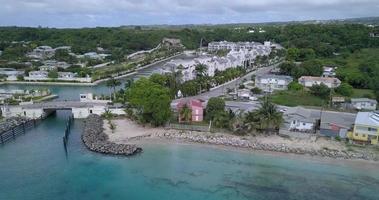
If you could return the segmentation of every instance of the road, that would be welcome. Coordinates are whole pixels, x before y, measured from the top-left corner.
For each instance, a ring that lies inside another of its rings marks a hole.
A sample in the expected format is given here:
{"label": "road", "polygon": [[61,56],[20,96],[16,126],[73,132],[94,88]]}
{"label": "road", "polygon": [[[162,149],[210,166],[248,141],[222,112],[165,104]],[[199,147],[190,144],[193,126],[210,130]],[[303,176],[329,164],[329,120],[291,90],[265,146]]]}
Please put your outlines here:
{"label": "road", "polygon": [[[276,64],[275,64],[268,67],[260,68],[245,75],[239,78],[223,84],[211,89],[211,90],[201,94],[195,96],[178,99],[174,100],[173,103],[177,103],[185,99],[200,99],[206,101],[213,97],[217,97],[225,94],[226,89],[229,88],[234,88],[238,87],[241,82],[245,79],[250,80],[252,75],[258,75],[267,74],[273,69],[277,67],[280,63]],[[242,107],[246,107],[247,102],[244,102]],[[236,102],[237,104],[240,102]]]}

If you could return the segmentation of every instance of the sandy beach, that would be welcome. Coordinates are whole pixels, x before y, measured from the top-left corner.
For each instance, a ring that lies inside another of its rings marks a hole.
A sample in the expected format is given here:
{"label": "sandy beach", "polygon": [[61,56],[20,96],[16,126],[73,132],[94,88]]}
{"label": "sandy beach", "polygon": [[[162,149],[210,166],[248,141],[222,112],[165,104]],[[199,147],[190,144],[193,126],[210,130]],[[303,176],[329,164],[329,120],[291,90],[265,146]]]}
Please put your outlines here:
{"label": "sandy beach", "polygon": [[[224,144],[225,143],[209,142],[209,143],[201,141],[188,139],[190,137],[196,137],[211,138],[208,140],[221,139],[224,141],[245,142],[251,144],[261,144],[265,146],[272,147],[272,146],[282,148],[300,149],[306,152],[321,152],[325,150],[343,152],[349,152],[349,150],[345,144],[341,142],[331,140],[327,138],[321,137],[309,139],[300,139],[284,138],[276,135],[268,136],[260,135],[262,136],[237,136],[229,134],[219,133],[206,133],[176,130],[160,128],[145,127],[134,122],[128,119],[116,119],[111,121],[116,125],[116,129],[112,132],[107,121],[104,121],[104,125],[103,125],[105,133],[109,136],[109,141],[121,144],[135,144],[139,145],[157,143],[180,144],[195,144],[207,146],[215,146],[223,148],[227,148],[238,149],[244,151],[257,151],[256,149],[246,148],[242,145]],[[317,155],[309,155],[306,153],[296,152],[294,153],[290,152],[278,152],[282,154],[293,154],[291,155],[299,154],[310,157],[320,157]],[[264,151],[273,152],[269,150],[261,150]],[[330,156],[321,156],[325,158]],[[356,153],[360,153],[358,150]]]}

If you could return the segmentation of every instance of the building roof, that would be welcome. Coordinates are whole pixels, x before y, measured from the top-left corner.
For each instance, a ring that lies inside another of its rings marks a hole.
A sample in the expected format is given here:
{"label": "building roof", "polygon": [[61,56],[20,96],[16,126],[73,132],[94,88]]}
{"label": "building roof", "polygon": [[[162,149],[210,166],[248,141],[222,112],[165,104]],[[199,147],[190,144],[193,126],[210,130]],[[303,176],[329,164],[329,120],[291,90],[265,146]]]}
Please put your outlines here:
{"label": "building roof", "polygon": [[352,103],[363,102],[368,102],[377,104],[377,101],[373,99],[365,98],[352,98],[351,101]]}
{"label": "building roof", "polygon": [[274,79],[284,79],[290,81],[294,80],[293,79],[291,76],[279,75],[269,74],[266,74],[262,75],[257,75],[256,78],[261,79],[265,79],[269,78]]}
{"label": "building roof", "polygon": [[286,120],[287,121],[297,120],[300,121],[304,122],[315,123],[317,118],[318,120],[319,118],[319,114],[318,116],[310,110],[309,109],[305,109],[301,107],[298,107],[291,112],[285,114],[284,117]]}
{"label": "building roof", "polygon": [[352,113],[334,112],[320,112],[321,116],[321,129],[329,129],[330,125],[332,125],[349,129],[350,128],[353,126],[356,116],[357,115]]}
{"label": "building roof", "polygon": [[299,78],[299,81],[307,81],[322,82],[337,83],[341,83],[341,82],[338,78],[324,77],[319,77],[307,76],[303,76]]}
{"label": "building roof", "polygon": [[181,101],[177,104],[177,108],[181,108],[185,106],[183,105],[188,105],[190,107],[203,107],[202,104],[202,102],[200,100],[196,99],[185,99]]}
{"label": "building roof", "polygon": [[355,120],[355,124],[370,126],[379,127],[379,111],[376,111],[372,112],[358,112],[358,113]]}

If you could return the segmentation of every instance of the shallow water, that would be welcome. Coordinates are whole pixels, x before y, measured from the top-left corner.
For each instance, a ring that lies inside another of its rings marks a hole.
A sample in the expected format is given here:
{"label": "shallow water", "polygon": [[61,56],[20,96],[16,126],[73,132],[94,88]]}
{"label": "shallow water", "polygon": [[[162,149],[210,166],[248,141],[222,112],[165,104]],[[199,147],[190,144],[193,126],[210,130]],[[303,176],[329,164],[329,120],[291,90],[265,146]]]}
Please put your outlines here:
{"label": "shallow water", "polygon": [[67,158],[64,152],[62,141],[65,120],[69,112],[59,112],[54,116],[50,117],[34,129],[4,145],[0,146],[0,199],[30,200],[39,199],[144,199],[148,200],[161,199],[179,199],[183,200],[192,199],[196,200],[203,199],[217,200],[264,199],[379,199],[379,169],[374,165],[369,164],[359,165],[352,163],[332,161],[321,161],[306,159],[302,157],[292,157],[240,152],[210,148],[194,145],[174,145],[154,144],[144,145],[144,153],[130,158],[109,156],[89,152],[83,145],[80,139],[82,121],[76,119],[69,140]]}

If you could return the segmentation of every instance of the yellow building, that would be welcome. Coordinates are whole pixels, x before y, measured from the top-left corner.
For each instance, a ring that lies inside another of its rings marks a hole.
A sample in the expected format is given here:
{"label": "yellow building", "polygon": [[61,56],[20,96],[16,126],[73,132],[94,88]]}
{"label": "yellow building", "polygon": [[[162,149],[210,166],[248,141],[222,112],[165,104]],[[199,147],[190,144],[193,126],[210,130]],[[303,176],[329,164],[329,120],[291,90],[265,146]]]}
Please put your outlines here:
{"label": "yellow building", "polygon": [[363,142],[373,144],[378,144],[379,132],[379,111],[374,111],[376,112],[359,112],[356,117],[354,128],[353,132],[349,132],[348,137],[350,139],[359,142]]}

